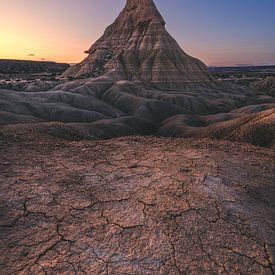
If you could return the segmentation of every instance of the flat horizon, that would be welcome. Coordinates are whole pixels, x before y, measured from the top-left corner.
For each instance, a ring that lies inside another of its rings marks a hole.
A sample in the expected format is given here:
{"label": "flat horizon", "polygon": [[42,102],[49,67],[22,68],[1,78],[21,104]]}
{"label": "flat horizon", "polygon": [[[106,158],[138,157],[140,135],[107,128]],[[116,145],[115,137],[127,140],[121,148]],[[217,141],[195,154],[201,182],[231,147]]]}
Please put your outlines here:
{"label": "flat horizon", "polygon": [[[238,64],[226,65],[228,64],[220,65],[210,65],[206,64],[209,68],[212,67],[249,67],[253,66],[257,67],[266,66],[275,66],[275,63],[271,63],[269,64]],[[2,60],[22,61],[26,61],[39,62],[47,62],[62,63],[72,65],[70,66],[77,64],[77,62],[60,62],[52,60],[40,60],[26,59],[22,59],[4,58],[0,58],[0,62]]]}

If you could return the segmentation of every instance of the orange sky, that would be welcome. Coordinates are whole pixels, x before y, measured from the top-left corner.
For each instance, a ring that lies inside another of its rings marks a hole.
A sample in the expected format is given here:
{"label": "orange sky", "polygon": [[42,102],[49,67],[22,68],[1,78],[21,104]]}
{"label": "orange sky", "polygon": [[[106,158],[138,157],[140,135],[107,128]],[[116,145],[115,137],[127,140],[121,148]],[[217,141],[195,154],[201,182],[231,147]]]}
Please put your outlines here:
{"label": "orange sky", "polygon": [[35,1],[31,0],[4,0],[5,2],[0,5],[1,10],[0,23],[0,58],[41,60],[42,59],[60,62],[78,62],[85,57],[84,50],[97,38],[92,35],[81,36],[76,33],[73,27],[75,21],[64,15],[59,16],[60,11],[57,9],[53,10],[55,5],[53,0],[39,0]]}
{"label": "orange sky", "polygon": [[[63,33],[61,38],[60,30],[52,28],[47,24],[40,22],[37,25],[33,20],[26,21],[19,17],[16,17],[12,24],[0,29],[0,58],[23,59],[41,60],[39,59],[51,60],[61,62],[79,62],[85,55],[83,52],[90,43],[90,39],[78,42],[69,34]],[[0,25],[3,26],[4,17],[0,16]]]}
{"label": "orange sky", "polygon": [[[173,5],[168,0],[154,0],[166,20],[168,29],[187,53],[200,59],[209,65],[259,64],[270,63],[275,63],[275,42],[274,35],[275,19],[271,6],[274,0],[253,0],[253,5],[251,0],[198,0],[194,1],[186,0],[173,0]],[[125,0],[10,0],[0,0],[1,15],[0,20],[0,58],[44,60],[73,63],[80,62],[85,56],[84,51],[88,49],[95,40],[101,36],[104,30],[116,17],[125,4]]]}

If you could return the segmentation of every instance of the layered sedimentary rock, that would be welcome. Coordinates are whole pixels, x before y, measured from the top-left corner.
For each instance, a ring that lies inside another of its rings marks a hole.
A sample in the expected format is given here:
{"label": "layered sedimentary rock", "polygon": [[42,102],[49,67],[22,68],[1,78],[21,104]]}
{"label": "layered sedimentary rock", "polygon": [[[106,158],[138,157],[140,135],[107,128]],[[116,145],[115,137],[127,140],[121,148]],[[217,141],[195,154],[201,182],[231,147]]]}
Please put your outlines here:
{"label": "layered sedimentary rock", "polygon": [[[81,63],[69,68],[63,75],[75,77],[68,82],[66,78],[52,81],[37,81],[30,83],[16,83],[0,85],[0,124],[36,124],[25,126],[31,131],[40,130],[46,134],[51,133],[59,136],[64,134],[71,139],[111,138],[120,136],[152,134],[168,136],[229,138],[240,141],[246,141],[264,146],[272,146],[275,133],[272,110],[266,114],[256,114],[259,112],[274,108],[275,99],[264,95],[258,96],[257,92],[235,85],[225,84],[212,78],[209,74],[205,65],[200,61],[185,54],[174,39],[169,35],[165,28],[165,23],[152,0],[128,1],[125,7],[113,24],[108,27],[102,37],[87,51],[88,57]],[[234,110],[245,106],[254,112],[251,116]],[[238,128],[244,135],[237,134]],[[18,126],[19,132],[23,129]],[[262,134],[268,137],[262,138]],[[250,117],[254,119],[249,122]]]}
{"label": "layered sedimentary rock", "polygon": [[[271,150],[245,144],[208,140],[201,137],[221,138],[252,143],[268,147],[274,146],[275,133],[274,100],[271,96],[261,95],[237,86],[224,85],[212,79],[201,62],[186,55],[164,29],[164,21],[151,1],[128,1],[125,8],[115,23],[108,28],[102,38],[88,51],[89,55],[86,60],[70,69],[64,74],[83,78],[67,82],[62,80],[51,83],[37,81],[16,91],[11,88],[0,89],[0,125],[0,151],[0,274],[274,274],[274,211],[273,154]],[[195,139],[178,139],[150,137],[124,137],[119,139],[103,141],[84,141],[84,139],[102,139],[122,136],[154,134],[164,136],[195,137]]]}
{"label": "layered sedimentary rock", "polygon": [[207,67],[200,61],[186,54],[169,34],[165,28],[165,22],[152,0],[128,0],[125,7],[113,24],[106,29],[102,37],[96,41],[94,45],[87,51],[88,57],[80,63],[68,69],[63,76],[85,77],[107,75],[115,80],[119,80],[123,79],[133,81],[139,81],[144,85],[162,89],[184,89],[195,88],[199,86],[213,87],[218,84],[210,77],[207,71]]}

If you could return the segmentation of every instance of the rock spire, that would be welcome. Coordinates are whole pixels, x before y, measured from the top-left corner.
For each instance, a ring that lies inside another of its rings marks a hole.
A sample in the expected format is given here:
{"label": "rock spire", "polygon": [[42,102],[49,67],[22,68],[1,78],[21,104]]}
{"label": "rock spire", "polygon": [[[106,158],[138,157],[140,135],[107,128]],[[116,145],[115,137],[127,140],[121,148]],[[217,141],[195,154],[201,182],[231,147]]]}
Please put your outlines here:
{"label": "rock spire", "polygon": [[165,22],[152,0],[127,0],[126,5],[113,24],[107,27],[102,37],[97,40],[86,53],[89,55],[82,62],[71,67],[64,74],[64,76],[81,77],[98,77],[104,75],[111,77],[114,81],[125,80],[139,82],[143,85],[159,89],[191,89],[199,86],[212,87],[215,83],[208,73],[206,65],[199,60],[188,55],[183,51],[175,40],[170,35],[165,28]]}

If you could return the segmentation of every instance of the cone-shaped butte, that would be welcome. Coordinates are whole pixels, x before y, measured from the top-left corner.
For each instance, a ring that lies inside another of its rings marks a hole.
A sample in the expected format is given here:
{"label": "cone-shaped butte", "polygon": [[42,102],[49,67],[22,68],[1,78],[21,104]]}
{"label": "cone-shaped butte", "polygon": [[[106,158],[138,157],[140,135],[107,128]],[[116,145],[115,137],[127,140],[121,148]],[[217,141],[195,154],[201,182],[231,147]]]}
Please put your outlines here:
{"label": "cone-shaped butte", "polygon": [[96,41],[94,45],[86,52],[89,55],[82,62],[72,67],[65,72],[63,76],[84,77],[96,77],[104,75],[110,76],[114,81],[123,80],[127,80],[140,82],[144,85],[160,89],[193,89],[197,87],[212,87],[217,84],[209,75],[207,71],[207,67],[200,61],[188,55],[182,50],[178,44],[170,35],[165,28],[165,22],[154,4],[153,0],[127,0],[126,6],[112,25],[107,28],[101,38]]}

